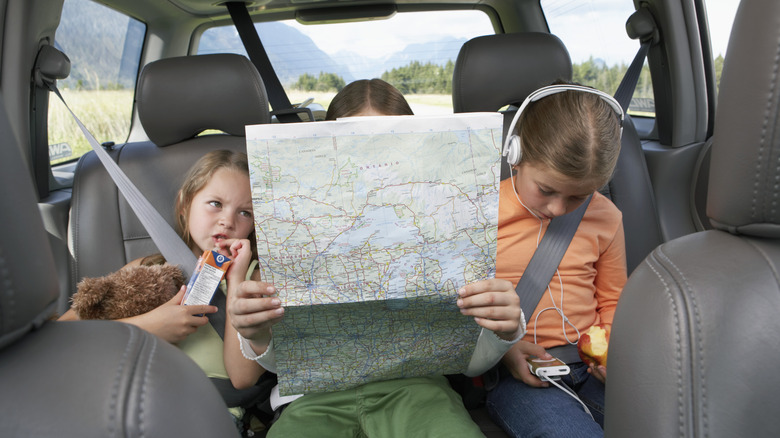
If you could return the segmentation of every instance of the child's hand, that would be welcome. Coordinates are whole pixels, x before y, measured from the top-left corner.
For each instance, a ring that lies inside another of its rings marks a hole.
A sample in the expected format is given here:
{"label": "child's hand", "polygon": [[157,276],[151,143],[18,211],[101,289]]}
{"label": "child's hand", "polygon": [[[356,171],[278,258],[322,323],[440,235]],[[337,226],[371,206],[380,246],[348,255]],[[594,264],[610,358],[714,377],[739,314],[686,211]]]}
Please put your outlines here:
{"label": "child's hand", "polygon": [[252,260],[251,244],[248,239],[229,239],[218,242],[216,249],[219,253],[231,258],[232,262],[227,271],[226,276],[228,285],[233,284],[238,284],[244,281],[247,271]]}
{"label": "child's hand", "polygon": [[249,280],[241,282],[237,288],[231,290],[228,296],[227,310],[233,327],[245,338],[250,341],[256,353],[263,353],[271,341],[271,327],[282,318],[284,310],[281,306],[281,299],[272,296],[275,292],[274,287],[268,283],[260,281]]}
{"label": "child's hand", "polygon": [[178,343],[194,332],[200,327],[209,323],[208,318],[205,314],[216,313],[217,307],[209,305],[193,305],[183,306],[181,303],[187,286],[182,286],[177,295],[164,304],[144,314],[122,320],[140,327],[152,333],[173,344]]}
{"label": "child's hand", "polygon": [[473,316],[477,324],[492,331],[502,339],[509,341],[514,340],[521,325],[520,320],[522,313],[518,297],[513,286],[509,281],[498,279],[489,279],[468,284],[459,290],[457,304],[462,314]]}
{"label": "child's hand", "polygon": [[588,373],[589,373],[595,377],[601,382],[605,384],[606,380],[606,374],[607,370],[605,366],[599,365],[594,367],[594,364],[590,364],[588,369]]}
{"label": "child's hand", "polygon": [[534,387],[548,387],[549,383],[543,381],[531,373],[526,360],[527,357],[532,356],[547,360],[552,359],[552,356],[542,347],[536,344],[520,340],[504,355],[502,361],[514,378]]}

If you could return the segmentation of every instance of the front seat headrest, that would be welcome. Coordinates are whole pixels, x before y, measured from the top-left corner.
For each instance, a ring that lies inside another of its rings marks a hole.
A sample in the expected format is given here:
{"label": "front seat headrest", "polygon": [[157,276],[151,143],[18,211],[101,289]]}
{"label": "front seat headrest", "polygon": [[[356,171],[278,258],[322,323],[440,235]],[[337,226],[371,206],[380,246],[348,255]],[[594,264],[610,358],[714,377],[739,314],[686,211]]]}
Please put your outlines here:
{"label": "front seat headrest", "polygon": [[572,76],[572,65],[569,53],[559,38],[551,34],[545,33],[529,32],[525,33],[501,34],[478,37],[470,40],[463,45],[456,60],[453,76],[453,108],[455,113],[488,111],[494,112],[507,105],[519,106],[531,92],[558,79],[570,80]]}
{"label": "front seat headrest", "polygon": [[246,57],[235,54],[213,54],[168,58],[152,62],[145,66],[139,78],[136,96],[137,109],[141,123],[150,140],[161,147],[180,142],[193,137],[207,129],[219,130],[235,136],[245,136],[245,125],[270,123],[270,114],[265,86],[257,70]]}
{"label": "front seat headrest", "polygon": [[754,16],[735,20],[727,50],[727,59],[723,69],[714,126],[707,205],[707,214],[715,228],[735,234],[774,238],[780,237],[780,165],[780,125],[777,121],[780,113],[780,84],[778,80],[780,27],[774,27],[775,36],[760,34],[749,27],[767,21],[761,15],[765,9],[742,7],[739,13]]}

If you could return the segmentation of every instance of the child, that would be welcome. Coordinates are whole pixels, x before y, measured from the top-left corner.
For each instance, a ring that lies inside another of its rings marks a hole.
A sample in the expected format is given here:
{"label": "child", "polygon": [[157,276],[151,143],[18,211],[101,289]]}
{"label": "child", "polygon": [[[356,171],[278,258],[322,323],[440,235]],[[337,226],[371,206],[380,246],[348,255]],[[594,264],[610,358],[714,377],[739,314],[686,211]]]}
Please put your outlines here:
{"label": "child", "polygon": [[[278,397],[278,391],[272,394],[272,405],[289,403],[269,431],[268,437],[309,436],[364,436],[373,437],[428,436],[457,437],[484,436],[468,414],[459,395],[452,389],[444,376],[429,376],[373,382],[348,390],[299,396]],[[491,279],[468,284],[459,290],[457,304],[463,314],[473,316],[477,324],[483,327],[467,375],[478,375],[495,365],[503,354],[524,332],[522,313],[517,295],[507,280]],[[273,347],[271,341],[271,326],[280,320],[284,312],[279,299],[273,297],[275,289],[268,283],[248,281],[241,284],[237,292],[229,297],[228,310],[231,320],[240,334],[243,355],[271,370],[275,368]],[[374,79],[370,81],[358,81],[347,86],[333,100],[327,118],[332,119],[348,116],[412,114],[400,92],[384,81]],[[342,113],[346,101],[351,103],[348,113]],[[400,101],[402,110],[390,110]]]}
{"label": "child", "polygon": [[395,87],[383,80],[375,78],[369,80],[365,79],[352,82],[343,88],[333,99],[329,105],[325,120],[334,120],[342,117],[365,116],[400,115],[413,115],[412,110],[405,98]]}
{"label": "child", "polygon": [[[204,251],[214,249],[238,261],[251,259],[253,250],[257,247],[249,241],[254,238],[254,225],[247,159],[246,154],[223,150],[207,153],[190,170],[178,193],[175,205],[176,224],[180,235],[196,256],[200,256]],[[217,308],[209,305],[180,306],[185,291],[186,285],[168,302],[144,314],[120,320],[144,329],[178,346],[196,362],[209,377],[229,379],[236,388],[242,389],[254,385],[264,371],[260,366],[247,361],[241,356],[235,330],[227,318],[224,342],[213,328],[204,314],[217,312]],[[234,293],[234,289],[251,274],[249,264],[245,262],[241,268],[230,267],[226,276],[228,297]],[[131,261],[126,267],[144,264],[165,263],[160,254]],[[71,308],[59,320],[78,320],[78,315]]]}
{"label": "child", "polygon": [[513,436],[602,436],[605,367],[589,368],[577,359],[570,363],[571,374],[561,379],[588,406],[593,417],[588,414],[577,399],[531,374],[525,360],[529,355],[550,358],[545,349],[577,343],[580,334],[596,323],[611,323],[618,298],[626,281],[625,247],[621,213],[607,198],[596,191],[611,178],[619,155],[622,111],[611,96],[583,87],[561,91],[559,83],[554,92],[529,103],[519,120],[519,137],[522,153],[518,161],[508,160],[517,174],[502,182],[500,190],[497,267],[496,276],[516,284],[522,275],[551,219],[575,210],[592,194],[592,199],[564,257],[529,321],[527,335],[506,353],[502,361],[506,369],[496,387],[488,393],[487,406],[492,418]]}

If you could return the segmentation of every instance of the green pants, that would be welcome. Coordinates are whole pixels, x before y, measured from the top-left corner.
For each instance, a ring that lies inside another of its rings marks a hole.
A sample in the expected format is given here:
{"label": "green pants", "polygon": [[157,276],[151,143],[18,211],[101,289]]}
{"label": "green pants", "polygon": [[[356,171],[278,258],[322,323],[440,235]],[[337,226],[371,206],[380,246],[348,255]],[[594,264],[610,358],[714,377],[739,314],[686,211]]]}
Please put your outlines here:
{"label": "green pants", "polygon": [[329,393],[308,394],[292,402],[273,425],[268,433],[267,438],[310,437],[368,437],[372,438],[387,437],[485,437],[471,419],[460,397],[450,386],[444,376],[411,378],[369,383],[353,389]]}

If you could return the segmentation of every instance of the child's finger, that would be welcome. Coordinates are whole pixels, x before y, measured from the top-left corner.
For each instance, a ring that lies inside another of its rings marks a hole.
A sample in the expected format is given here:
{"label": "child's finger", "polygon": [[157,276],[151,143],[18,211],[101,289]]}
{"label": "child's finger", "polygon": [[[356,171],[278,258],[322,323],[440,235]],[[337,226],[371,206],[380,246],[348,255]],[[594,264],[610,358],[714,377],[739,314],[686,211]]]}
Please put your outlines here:
{"label": "child's finger", "polygon": [[264,324],[272,323],[273,324],[277,322],[283,317],[284,311],[283,307],[278,307],[270,309],[256,312],[241,314],[231,314],[231,320],[236,329],[249,328],[256,328]]}
{"label": "child's finger", "polygon": [[183,298],[186,291],[186,285],[182,285],[176,295],[169,300],[168,304],[172,304],[177,305],[181,304]]}
{"label": "child's finger", "polygon": [[190,315],[196,315],[216,313],[219,309],[215,306],[209,305],[188,305],[184,307],[186,307]]}
{"label": "child's finger", "polygon": [[510,335],[515,333],[517,331],[518,325],[517,321],[505,320],[494,320],[477,317],[475,317],[475,322],[479,325],[484,328],[492,331],[496,333],[505,333]]}
{"label": "child's finger", "polygon": [[237,300],[230,304],[230,309],[231,315],[250,315],[270,311],[275,312],[282,308],[280,298],[272,297],[274,298],[261,298],[243,299]]}
{"label": "child's finger", "polygon": [[470,283],[460,288],[458,292],[459,297],[463,298],[487,292],[497,291],[498,292],[502,292],[514,289],[511,283],[506,280],[493,278]]}
{"label": "child's finger", "polygon": [[518,322],[521,315],[520,309],[509,306],[494,306],[490,307],[462,308],[460,310],[461,314],[490,320],[505,321],[512,321],[516,323]]}
{"label": "child's finger", "polygon": [[[488,292],[466,297],[459,297],[455,304],[466,314],[477,316],[482,316],[490,318],[490,313],[498,311],[509,311],[513,313],[519,313],[520,306],[519,299],[514,292],[510,293]],[[483,312],[481,313],[471,313],[473,312]]]}
{"label": "child's finger", "polygon": [[268,283],[260,281],[242,281],[237,289],[236,298],[255,298],[273,295],[276,291],[272,285]]}

